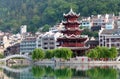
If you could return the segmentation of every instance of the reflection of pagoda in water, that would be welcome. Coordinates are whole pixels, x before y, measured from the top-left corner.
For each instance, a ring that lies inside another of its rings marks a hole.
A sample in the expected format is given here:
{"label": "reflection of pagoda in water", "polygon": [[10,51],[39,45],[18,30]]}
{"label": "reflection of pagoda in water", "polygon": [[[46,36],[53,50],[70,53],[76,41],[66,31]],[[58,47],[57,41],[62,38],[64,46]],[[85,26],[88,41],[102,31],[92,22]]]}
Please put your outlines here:
{"label": "reflection of pagoda in water", "polygon": [[64,16],[66,19],[66,21],[63,21],[63,25],[65,26],[65,29],[61,31],[63,34],[64,35],[58,38],[58,42],[59,42],[61,47],[65,47],[70,48],[74,53],[75,51],[75,55],[79,56],[83,56],[85,53],[84,52],[90,47],[86,47],[85,45],[85,41],[86,41],[88,37],[86,36],[81,35],[82,31],[79,27],[80,23],[78,20],[80,14],[75,14],[77,13],[73,12],[72,8],[68,14],[64,14]]}

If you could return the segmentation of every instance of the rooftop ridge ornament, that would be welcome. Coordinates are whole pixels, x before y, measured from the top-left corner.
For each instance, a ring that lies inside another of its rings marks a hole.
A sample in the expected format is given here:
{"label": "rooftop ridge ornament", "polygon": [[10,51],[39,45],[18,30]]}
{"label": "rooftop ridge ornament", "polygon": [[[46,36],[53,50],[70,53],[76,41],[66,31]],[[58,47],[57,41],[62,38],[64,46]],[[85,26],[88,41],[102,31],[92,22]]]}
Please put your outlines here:
{"label": "rooftop ridge ornament", "polygon": [[68,15],[72,16],[70,15],[74,16],[72,15],[79,16],[80,16],[80,13],[78,14],[74,12],[72,8],[71,8],[69,12],[67,14],[63,13],[63,16],[70,16]]}
{"label": "rooftop ridge ornament", "polygon": [[75,14],[77,13],[73,12],[72,8],[71,8],[69,13],[67,14]]}

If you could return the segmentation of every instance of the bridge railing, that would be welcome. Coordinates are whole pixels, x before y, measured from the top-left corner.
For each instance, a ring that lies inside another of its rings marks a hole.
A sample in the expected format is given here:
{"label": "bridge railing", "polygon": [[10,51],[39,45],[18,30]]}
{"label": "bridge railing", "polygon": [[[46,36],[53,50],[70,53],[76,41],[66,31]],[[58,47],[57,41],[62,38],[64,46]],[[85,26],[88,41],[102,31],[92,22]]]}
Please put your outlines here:
{"label": "bridge railing", "polygon": [[0,59],[0,61],[5,61],[9,59],[18,57],[27,59],[31,61],[32,60],[31,57],[30,57],[26,55],[14,54],[16,55],[11,55],[4,57],[6,58]]}

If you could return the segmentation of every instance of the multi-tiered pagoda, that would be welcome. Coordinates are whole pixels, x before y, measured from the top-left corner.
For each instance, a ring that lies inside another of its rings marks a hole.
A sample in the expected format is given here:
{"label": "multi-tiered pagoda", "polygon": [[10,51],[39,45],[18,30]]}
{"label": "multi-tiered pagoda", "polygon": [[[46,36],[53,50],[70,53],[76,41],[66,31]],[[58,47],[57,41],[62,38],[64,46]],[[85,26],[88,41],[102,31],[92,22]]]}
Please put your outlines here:
{"label": "multi-tiered pagoda", "polygon": [[77,13],[73,12],[72,8],[69,13],[63,15],[66,20],[67,21],[64,21],[62,22],[64,26],[64,30],[61,31],[63,34],[64,35],[58,38],[58,42],[59,42],[61,47],[65,47],[69,48],[73,51],[75,56],[81,56],[85,55],[85,51],[90,47],[86,47],[85,45],[85,41],[89,38],[86,36],[81,35],[82,31],[79,27],[80,23],[78,20],[78,19],[80,15],[81,14],[75,14]]}

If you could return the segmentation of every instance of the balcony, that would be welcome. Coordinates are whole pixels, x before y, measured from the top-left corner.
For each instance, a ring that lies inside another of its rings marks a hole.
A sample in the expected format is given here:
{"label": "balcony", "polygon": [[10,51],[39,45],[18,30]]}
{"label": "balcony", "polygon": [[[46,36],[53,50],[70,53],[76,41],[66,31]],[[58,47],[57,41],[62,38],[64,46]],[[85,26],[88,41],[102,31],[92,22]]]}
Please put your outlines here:
{"label": "balcony", "polygon": [[84,44],[82,44],[76,43],[78,44],[72,43],[65,43],[67,44],[63,44],[62,47],[84,47]]}

